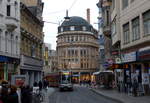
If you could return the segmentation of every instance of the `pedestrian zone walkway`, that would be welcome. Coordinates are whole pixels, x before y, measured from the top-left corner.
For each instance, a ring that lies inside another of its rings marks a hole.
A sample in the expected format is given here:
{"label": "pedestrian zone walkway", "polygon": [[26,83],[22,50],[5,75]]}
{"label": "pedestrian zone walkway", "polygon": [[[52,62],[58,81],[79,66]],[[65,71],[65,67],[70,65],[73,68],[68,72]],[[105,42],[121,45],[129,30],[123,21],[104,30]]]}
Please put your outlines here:
{"label": "pedestrian zone walkway", "polygon": [[130,96],[124,93],[120,93],[116,90],[112,90],[100,89],[90,89],[93,91],[105,97],[118,101],[122,103],[150,103],[150,96],[138,96],[136,97]]}

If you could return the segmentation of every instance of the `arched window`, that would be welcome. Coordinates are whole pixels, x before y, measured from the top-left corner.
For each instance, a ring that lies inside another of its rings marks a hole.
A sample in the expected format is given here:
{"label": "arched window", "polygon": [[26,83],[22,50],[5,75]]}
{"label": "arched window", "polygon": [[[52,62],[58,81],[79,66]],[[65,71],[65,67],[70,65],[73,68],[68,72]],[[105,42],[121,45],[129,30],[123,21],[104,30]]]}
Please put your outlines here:
{"label": "arched window", "polygon": [[16,36],[15,40],[16,38],[16,53],[17,55],[19,51],[18,44],[18,36]]}
{"label": "arched window", "polygon": [[13,43],[14,39],[14,35],[12,33],[11,36],[11,53],[13,54],[14,49],[13,45],[14,47],[14,41]]}

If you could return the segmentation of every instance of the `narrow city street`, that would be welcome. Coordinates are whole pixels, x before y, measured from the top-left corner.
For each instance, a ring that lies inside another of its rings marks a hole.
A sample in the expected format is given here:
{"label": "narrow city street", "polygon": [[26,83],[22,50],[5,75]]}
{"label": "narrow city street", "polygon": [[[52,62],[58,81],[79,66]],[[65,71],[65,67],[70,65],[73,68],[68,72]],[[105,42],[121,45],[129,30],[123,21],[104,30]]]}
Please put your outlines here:
{"label": "narrow city street", "polygon": [[74,91],[73,92],[71,91],[66,91],[60,92],[57,88],[56,92],[51,95],[49,99],[51,100],[49,100],[50,102],[48,103],[119,103],[114,101],[113,101],[99,95],[93,92],[87,88],[85,87],[81,87],[77,86],[79,87],[74,87]]}

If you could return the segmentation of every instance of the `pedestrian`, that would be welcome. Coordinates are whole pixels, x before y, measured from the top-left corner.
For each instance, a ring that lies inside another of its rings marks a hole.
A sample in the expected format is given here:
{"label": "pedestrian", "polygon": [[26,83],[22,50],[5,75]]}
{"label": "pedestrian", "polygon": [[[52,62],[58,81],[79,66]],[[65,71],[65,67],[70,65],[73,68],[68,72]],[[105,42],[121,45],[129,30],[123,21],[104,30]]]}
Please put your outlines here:
{"label": "pedestrian", "polygon": [[18,97],[17,90],[16,86],[13,86],[12,84],[10,91],[10,93],[8,95],[8,103],[19,103],[19,102],[18,99],[19,101]]}
{"label": "pedestrian", "polygon": [[28,86],[23,86],[21,89],[21,103],[31,103],[31,91],[29,86],[27,85]]}
{"label": "pedestrian", "polygon": [[0,103],[3,103],[2,99],[1,95],[2,96],[1,94],[2,90],[2,86],[0,86]]}
{"label": "pedestrian", "polygon": [[138,96],[137,95],[138,83],[136,79],[134,79],[133,84],[133,92],[134,96]]}
{"label": "pedestrian", "polygon": [[35,81],[33,85],[35,87],[39,86],[37,85],[39,84]]}
{"label": "pedestrian", "polygon": [[8,82],[6,81],[2,81],[2,85],[1,94],[1,98],[3,103],[9,103],[8,100]]}
{"label": "pedestrian", "polygon": [[43,86],[42,82],[40,80],[38,86],[39,84],[39,90],[41,91]]}

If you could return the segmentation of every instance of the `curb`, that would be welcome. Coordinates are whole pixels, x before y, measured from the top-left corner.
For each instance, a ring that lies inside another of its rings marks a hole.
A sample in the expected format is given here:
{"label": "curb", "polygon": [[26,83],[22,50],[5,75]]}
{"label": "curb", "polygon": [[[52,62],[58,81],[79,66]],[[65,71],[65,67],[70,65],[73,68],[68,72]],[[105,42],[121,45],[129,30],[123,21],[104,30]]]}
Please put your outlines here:
{"label": "curb", "polygon": [[91,91],[97,94],[106,98],[110,99],[119,103],[126,103],[122,101],[111,97],[105,95],[96,91],[97,90],[91,89],[90,88]]}

